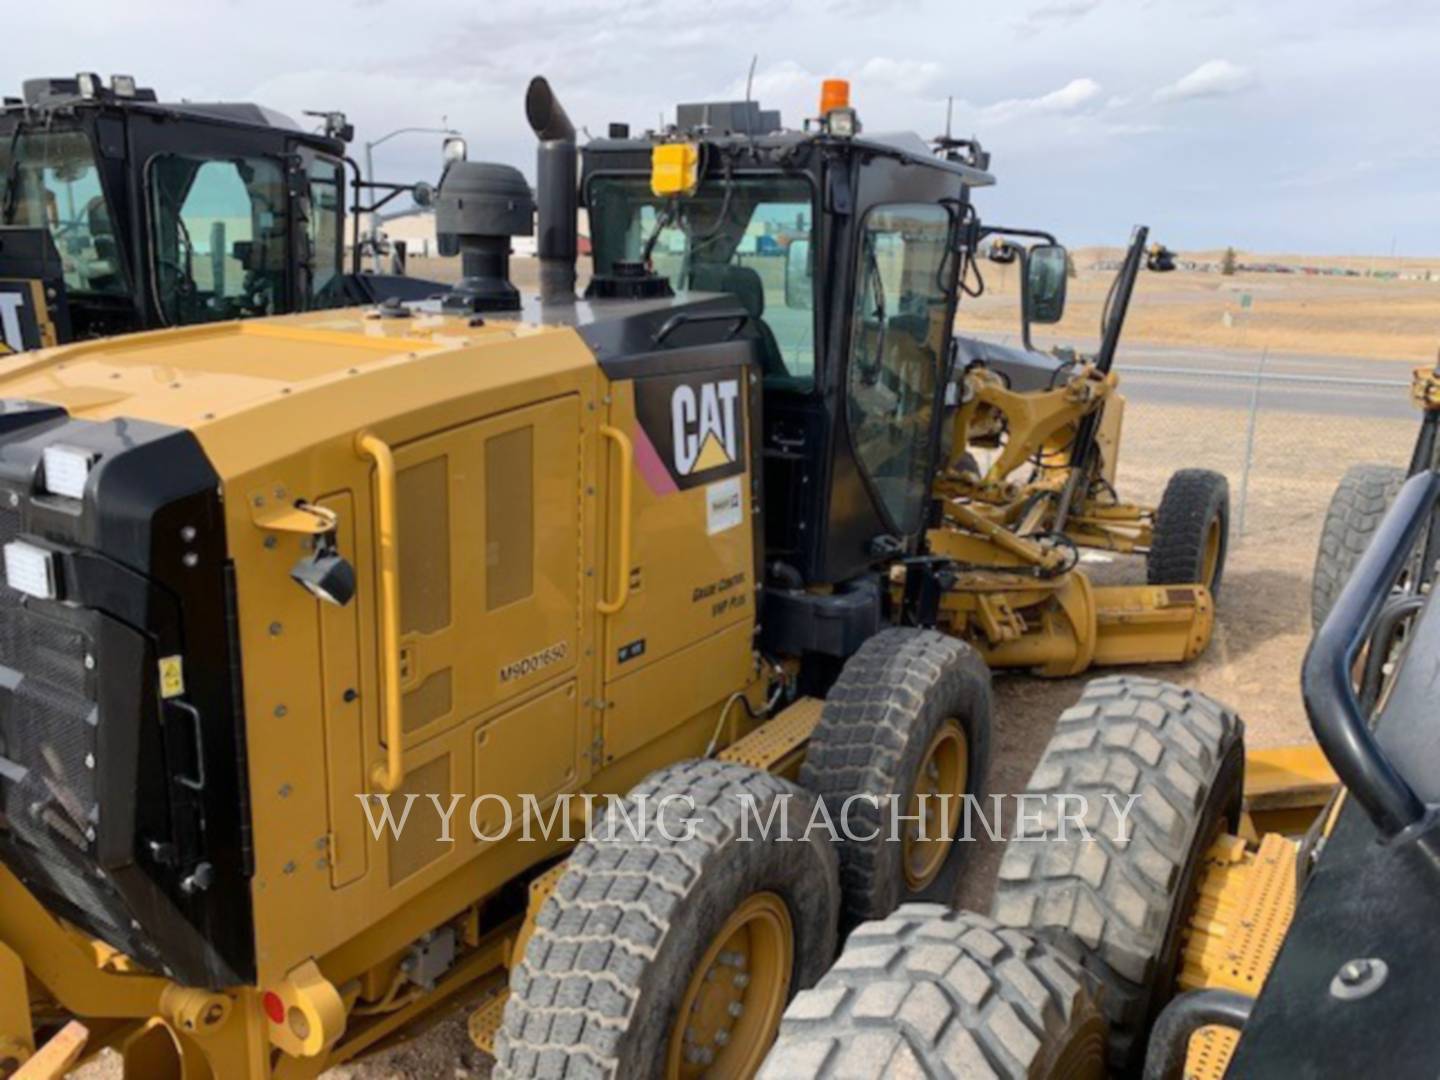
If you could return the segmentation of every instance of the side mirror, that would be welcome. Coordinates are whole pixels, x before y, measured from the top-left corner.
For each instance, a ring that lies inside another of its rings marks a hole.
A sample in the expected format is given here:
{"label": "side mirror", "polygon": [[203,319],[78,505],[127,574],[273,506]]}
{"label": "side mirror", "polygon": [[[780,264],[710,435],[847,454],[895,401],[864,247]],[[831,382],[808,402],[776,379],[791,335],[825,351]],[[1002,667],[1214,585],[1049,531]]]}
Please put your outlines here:
{"label": "side mirror", "polygon": [[427,208],[433,206],[436,196],[436,190],[434,186],[427,182],[422,181],[415,184],[411,193],[412,199],[417,206]]}
{"label": "side mirror", "polygon": [[791,241],[786,251],[785,264],[785,302],[787,308],[806,310],[813,309],[813,278],[812,245],[809,239],[796,239]]}
{"label": "side mirror", "polygon": [[1031,247],[1026,262],[1026,317],[1033,324],[1055,324],[1063,317],[1066,296],[1068,265],[1068,254],[1064,246],[1047,244]]}

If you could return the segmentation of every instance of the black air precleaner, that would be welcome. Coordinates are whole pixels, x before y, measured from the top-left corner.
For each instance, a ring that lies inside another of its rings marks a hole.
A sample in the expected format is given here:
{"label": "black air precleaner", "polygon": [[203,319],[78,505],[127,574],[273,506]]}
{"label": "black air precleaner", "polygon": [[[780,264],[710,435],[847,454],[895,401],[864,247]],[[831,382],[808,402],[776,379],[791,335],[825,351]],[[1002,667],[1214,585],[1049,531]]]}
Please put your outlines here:
{"label": "black air precleaner", "polygon": [[519,170],[504,164],[453,162],[443,176],[436,201],[436,226],[443,253],[458,251],[462,258],[462,280],[443,298],[445,310],[470,312],[516,310],[520,308],[520,295],[509,279],[510,237],[532,235],[535,206],[528,185]]}

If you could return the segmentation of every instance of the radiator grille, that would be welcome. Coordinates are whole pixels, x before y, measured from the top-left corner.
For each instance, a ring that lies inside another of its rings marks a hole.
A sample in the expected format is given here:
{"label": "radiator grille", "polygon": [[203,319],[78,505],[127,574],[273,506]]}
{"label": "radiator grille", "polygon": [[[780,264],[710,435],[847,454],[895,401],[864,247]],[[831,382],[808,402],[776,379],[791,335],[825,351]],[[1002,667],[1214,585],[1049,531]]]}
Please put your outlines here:
{"label": "radiator grille", "polygon": [[0,513],[0,545],[15,539],[20,530],[20,515],[18,509],[8,505],[8,500],[0,494]]}
{"label": "radiator grille", "polygon": [[76,697],[86,697],[90,692],[86,658],[92,655],[91,643],[83,633],[72,626],[43,617],[14,602],[8,603],[0,596],[0,662],[32,680],[40,681],[57,690]]}
{"label": "radiator grille", "polygon": [[119,901],[95,868],[93,853],[99,814],[96,776],[99,711],[93,695],[94,640],[85,626],[94,626],[95,613],[76,611],[73,624],[29,608],[14,591],[0,588],[0,754],[25,771],[22,779],[0,782],[0,813],[14,836],[32,851],[33,868],[49,880],[51,888],[95,920],[97,927],[118,929],[128,924]]}

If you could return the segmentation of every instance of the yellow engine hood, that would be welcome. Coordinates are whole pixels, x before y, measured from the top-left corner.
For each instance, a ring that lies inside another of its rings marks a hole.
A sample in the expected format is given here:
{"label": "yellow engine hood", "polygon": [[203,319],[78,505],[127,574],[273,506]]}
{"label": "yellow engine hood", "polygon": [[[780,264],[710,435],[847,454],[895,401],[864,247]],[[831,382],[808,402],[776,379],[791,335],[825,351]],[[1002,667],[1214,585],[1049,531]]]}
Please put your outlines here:
{"label": "yellow engine hood", "polygon": [[[0,398],[58,404],[75,417],[97,421],[134,418],[194,430],[212,456],[234,456],[233,467],[241,468],[284,451],[452,397],[530,383],[594,361],[573,330],[489,319],[475,327],[465,318],[431,315],[382,319],[371,309],[348,309],[142,333],[26,353],[0,361]],[[227,461],[215,461],[225,476]]]}

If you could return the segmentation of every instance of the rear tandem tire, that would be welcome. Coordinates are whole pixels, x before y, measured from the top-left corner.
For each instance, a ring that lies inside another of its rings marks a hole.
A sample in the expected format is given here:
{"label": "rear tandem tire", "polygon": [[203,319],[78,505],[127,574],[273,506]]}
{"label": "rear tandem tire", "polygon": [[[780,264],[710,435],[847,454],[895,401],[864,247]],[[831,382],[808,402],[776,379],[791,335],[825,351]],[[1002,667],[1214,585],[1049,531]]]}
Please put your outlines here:
{"label": "rear tandem tire", "polygon": [[[567,1078],[749,1076],[759,1066],[790,997],[813,984],[827,968],[838,946],[839,889],[837,859],[827,834],[804,835],[816,798],[781,778],[735,763],[701,760],[680,763],[649,775],[627,797],[629,818],[653,822],[643,840],[617,821],[613,839],[599,822],[569,858],[568,868],[537,917],[535,930],[511,973],[511,991],[496,1046],[496,1078]],[[749,831],[742,820],[753,813],[756,830],[777,819],[786,836]],[[654,825],[675,795],[689,798],[683,810],[669,805],[667,836]],[[788,811],[771,817],[788,800]]]}
{"label": "rear tandem tire", "polygon": [[1147,580],[1150,585],[1203,584],[1218,598],[1228,548],[1230,513],[1228,481],[1222,474],[1207,469],[1181,469],[1171,476],[1156,513],[1147,561]]}
{"label": "rear tandem tire", "polygon": [[[1204,860],[1215,838],[1238,827],[1244,774],[1243,724],[1235,714],[1208,697],[1155,679],[1120,676],[1091,680],[1077,704],[1060,716],[1055,732],[1028,785],[1026,794],[1045,796],[1043,818],[1021,818],[1033,842],[1010,842],[1002,858],[992,915],[1001,923],[1034,934],[1071,953],[1102,986],[1101,1003],[1110,1023],[1109,1065],[1122,1076],[1138,1072],[1153,1019],[1174,993],[1185,923],[1193,907]],[[1056,795],[1085,796],[1087,837],[1074,827],[1057,836]],[[1136,796],[1124,841],[1118,842],[1119,820],[1107,794],[1119,801]]]}
{"label": "rear tandem tire", "polygon": [[1318,630],[1369,544],[1379,524],[1406,480],[1406,471],[1399,467],[1373,463],[1351,465],[1338,484],[1326,512],[1312,577],[1312,627]]}
{"label": "rear tandem tire", "polygon": [[1055,1078],[1098,1080],[1104,1075],[1105,1025],[1076,964],[1061,953],[1021,932],[1003,928],[984,916],[928,904],[908,904],[885,919],[856,928],[836,964],[813,989],[798,995],[786,1013],[777,1042],[760,1073],[760,1080],[839,1080],[852,1077]]}
{"label": "rear tandem tire", "polygon": [[[891,842],[896,803],[913,813],[916,793],[980,795],[988,766],[992,707],[990,671],[970,644],[933,630],[890,628],[870,637],[847,662],[827,697],[800,771],[800,784],[820,796],[838,829],[844,816],[855,839],[843,838],[839,848],[845,926],[886,916],[904,901],[918,899],[953,900],[966,843],[920,839]],[[932,797],[924,805],[934,818],[925,822],[928,835],[941,835],[939,809],[963,816],[963,799],[944,804]],[[956,767],[963,757],[963,775]]]}

